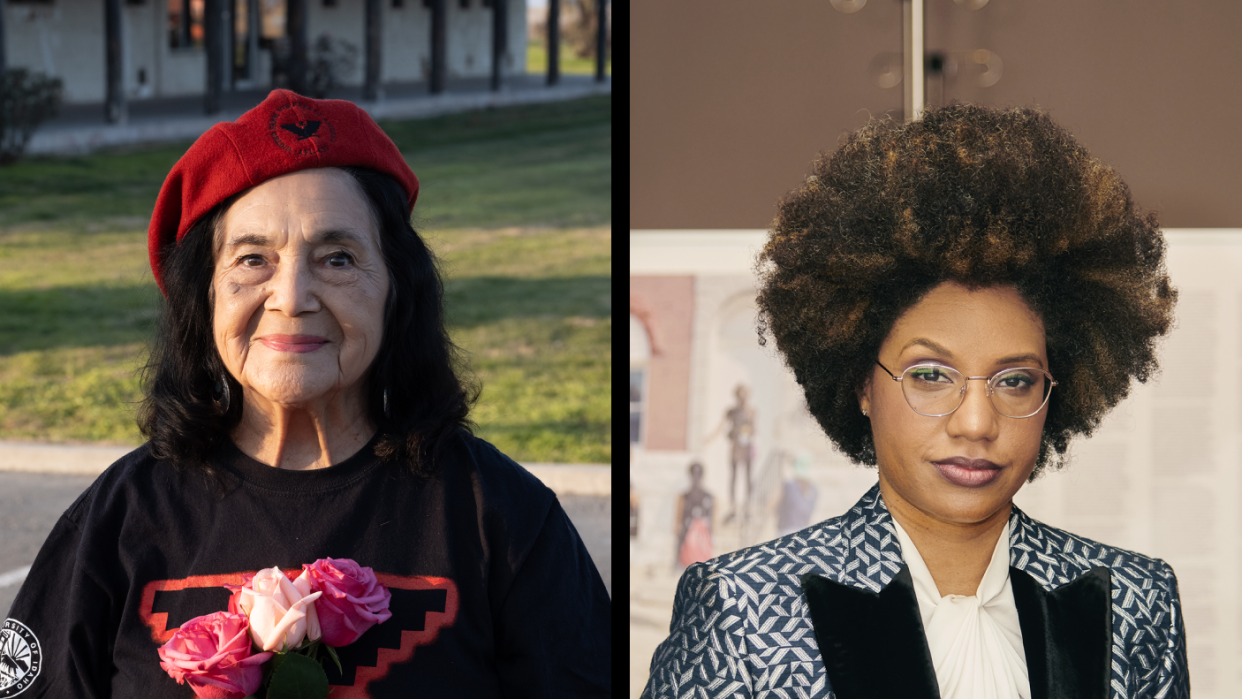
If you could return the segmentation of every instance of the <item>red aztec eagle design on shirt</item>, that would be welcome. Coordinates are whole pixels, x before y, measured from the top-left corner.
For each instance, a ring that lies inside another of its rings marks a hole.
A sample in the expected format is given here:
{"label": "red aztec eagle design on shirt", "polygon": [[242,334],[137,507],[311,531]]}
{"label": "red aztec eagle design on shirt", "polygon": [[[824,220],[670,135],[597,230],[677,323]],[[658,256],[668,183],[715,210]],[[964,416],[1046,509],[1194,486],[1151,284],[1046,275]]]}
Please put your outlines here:
{"label": "red aztec eagle design on shirt", "polygon": [[[417,647],[435,642],[441,628],[450,627],[455,623],[459,607],[458,588],[452,579],[438,577],[394,575],[376,572],[376,578],[392,592],[394,600],[405,596],[402,591],[415,594],[423,604],[414,609],[422,612],[422,629],[401,629],[399,647],[380,645],[376,650],[375,666],[359,663],[351,667],[344,656],[351,645],[340,649],[347,676],[340,678],[334,667],[328,669],[330,679],[335,675],[342,680],[348,680],[349,671],[353,670],[352,684],[332,684],[332,696],[336,699],[362,699],[370,697],[365,688],[369,682],[387,675],[391,666],[411,659]],[[161,645],[167,641],[179,627],[168,628],[168,612],[154,612],[157,593],[170,593],[187,590],[220,589],[226,604],[216,611],[227,610],[228,591],[223,585],[242,585],[246,577],[258,571],[244,571],[227,574],[196,576],[173,580],[157,580],[149,582],[144,586],[140,610],[141,619],[151,631],[152,640]],[[368,630],[354,645],[362,643],[380,627],[398,621],[398,612],[389,607],[394,613],[391,619]],[[291,580],[301,574],[301,569],[288,569],[283,571]]]}

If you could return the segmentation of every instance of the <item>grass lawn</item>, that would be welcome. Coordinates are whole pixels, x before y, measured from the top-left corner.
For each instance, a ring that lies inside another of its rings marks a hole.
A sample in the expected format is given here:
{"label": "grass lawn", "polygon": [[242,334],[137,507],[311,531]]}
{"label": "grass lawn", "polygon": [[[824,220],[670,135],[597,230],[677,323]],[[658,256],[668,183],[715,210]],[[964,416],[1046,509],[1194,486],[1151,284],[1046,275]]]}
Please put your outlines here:
{"label": "grass lawn", "polygon": [[[595,60],[594,56],[587,58],[578,58],[568,44],[562,43],[558,56],[559,60],[560,74],[584,74],[595,75]],[[527,73],[546,74],[548,65],[547,50],[544,43],[532,40],[527,42]],[[606,56],[605,65],[605,75],[611,75],[611,58]]]}
{"label": "grass lawn", "polygon": [[[478,434],[521,461],[602,462],[610,461],[611,306],[610,97],[383,124],[423,183],[413,221],[442,259],[446,273],[450,330],[485,387],[474,414]],[[136,370],[144,363],[145,343],[158,317],[160,298],[146,262],[145,225],[163,177],[188,144],[70,158],[34,159],[0,170],[0,439],[141,443],[131,412],[142,391]]]}

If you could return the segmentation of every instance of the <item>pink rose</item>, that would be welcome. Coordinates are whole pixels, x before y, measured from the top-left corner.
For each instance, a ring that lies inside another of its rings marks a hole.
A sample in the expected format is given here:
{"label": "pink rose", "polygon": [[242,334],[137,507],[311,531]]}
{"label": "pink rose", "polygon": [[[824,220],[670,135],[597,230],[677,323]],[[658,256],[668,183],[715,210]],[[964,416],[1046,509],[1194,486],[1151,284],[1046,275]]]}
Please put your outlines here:
{"label": "pink rose", "polygon": [[233,592],[229,600],[228,611],[229,613],[246,615],[246,611],[242,609],[240,605],[241,597],[241,590],[246,587],[249,587],[254,576],[254,572],[243,576],[241,585],[226,584],[223,586]]}
{"label": "pink rose", "polygon": [[353,643],[371,626],[388,620],[391,616],[389,609],[391,594],[385,586],[378,582],[372,568],[360,567],[354,560],[324,558],[303,567],[303,576],[308,577],[312,590],[322,592],[322,596],[315,602],[323,643],[337,648]]}
{"label": "pink rose", "polygon": [[250,634],[256,644],[265,651],[280,650],[297,647],[306,637],[313,641],[320,637],[320,628],[314,603],[321,593],[312,591],[306,571],[292,582],[277,566],[259,571],[237,591],[230,601],[230,609],[239,609],[249,617]]}
{"label": "pink rose", "polygon": [[188,683],[200,699],[241,699],[254,693],[260,686],[262,679],[261,665],[273,655],[267,652],[252,654],[247,619],[243,615],[219,612],[194,618],[182,625],[165,644],[158,649],[162,668],[180,684]]}

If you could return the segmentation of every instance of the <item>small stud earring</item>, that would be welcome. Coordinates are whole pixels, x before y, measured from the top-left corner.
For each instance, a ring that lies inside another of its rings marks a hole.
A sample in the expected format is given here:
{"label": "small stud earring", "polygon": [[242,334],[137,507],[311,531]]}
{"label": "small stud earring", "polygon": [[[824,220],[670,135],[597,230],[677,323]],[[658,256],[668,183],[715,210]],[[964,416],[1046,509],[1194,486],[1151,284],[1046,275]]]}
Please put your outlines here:
{"label": "small stud earring", "polygon": [[864,409],[861,411],[864,416],[866,416],[868,415],[868,411],[865,409]]}

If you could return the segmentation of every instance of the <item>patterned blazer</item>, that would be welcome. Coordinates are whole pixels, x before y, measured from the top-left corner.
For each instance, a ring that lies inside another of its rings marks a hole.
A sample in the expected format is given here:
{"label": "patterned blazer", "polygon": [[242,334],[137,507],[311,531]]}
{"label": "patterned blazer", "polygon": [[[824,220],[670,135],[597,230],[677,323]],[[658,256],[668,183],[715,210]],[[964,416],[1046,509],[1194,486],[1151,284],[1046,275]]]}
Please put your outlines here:
{"label": "patterned blazer", "polygon": [[[877,484],[848,513],[787,536],[689,567],[678,584],[669,636],[655,651],[643,698],[759,697],[847,699],[939,697],[939,692],[910,576]],[[1014,506],[1010,520],[1011,583],[1019,615],[1033,699],[1186,699],[1189,693],[1184,627],[1175,574],[1164,561],[1090,541],[1031,519]]]}

